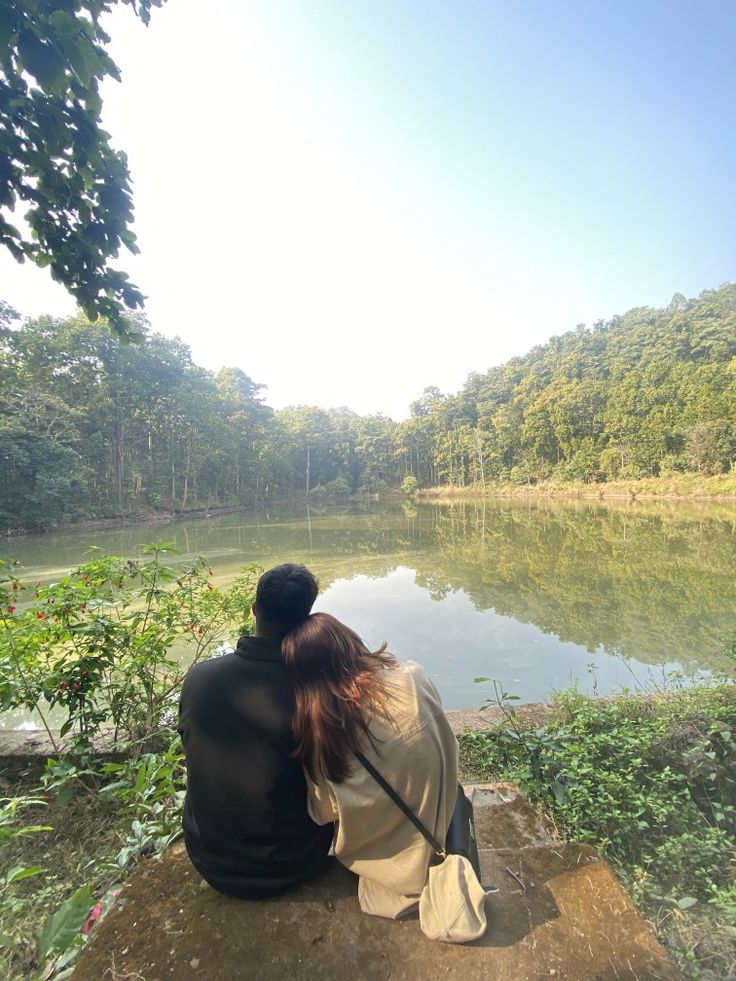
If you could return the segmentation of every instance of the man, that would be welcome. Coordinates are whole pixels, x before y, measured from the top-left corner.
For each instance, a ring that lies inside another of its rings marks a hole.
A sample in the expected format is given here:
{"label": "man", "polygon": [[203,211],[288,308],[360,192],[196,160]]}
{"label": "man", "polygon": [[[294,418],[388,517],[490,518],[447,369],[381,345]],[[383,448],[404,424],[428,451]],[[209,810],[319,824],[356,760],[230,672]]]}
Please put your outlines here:
{"label": "man", "polygon": [[295,700],[281,652],[281,637],[309,615],[319,588],[313,575],[303,565],[285,564],[267,571],[258,582],[253,612],[256,620],[255,637],[241,637],[234,652],[194,666],[185,679],[179,707],[179,726],[186,757],[188,780],[183,822],[187,850],[194,867],[213,888],[227,895],[255,899],[284,892],[310,877],[322,866],[331,844],[334,826],[318,826],[309,818],[306,808],[307,789],[301,766],[292,756],[294,746],[291,726]]}

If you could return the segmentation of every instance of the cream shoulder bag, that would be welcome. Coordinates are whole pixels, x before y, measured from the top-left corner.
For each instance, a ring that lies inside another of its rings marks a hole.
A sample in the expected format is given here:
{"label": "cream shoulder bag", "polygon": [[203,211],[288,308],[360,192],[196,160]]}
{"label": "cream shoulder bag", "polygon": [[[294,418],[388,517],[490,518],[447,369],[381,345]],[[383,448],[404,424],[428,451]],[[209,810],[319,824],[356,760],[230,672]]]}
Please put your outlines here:
{"label": "cream shoulder bag", "polygon": [[[485,908],[486,893],[470,860],[465,854],[449,853],[427,829],[369,760],[359,751],[355,755],[371,775],[429,843],[439,863],[429,867],[427,882],[420,896],[419,905],[420,926],[424,934],[431,939],[452,943],[466,943],[480,938],[485,931],[487,923]],[[453,821],[468,809],[469,803],[460,785]],[[475,855],[477,865],[477,849]]]}

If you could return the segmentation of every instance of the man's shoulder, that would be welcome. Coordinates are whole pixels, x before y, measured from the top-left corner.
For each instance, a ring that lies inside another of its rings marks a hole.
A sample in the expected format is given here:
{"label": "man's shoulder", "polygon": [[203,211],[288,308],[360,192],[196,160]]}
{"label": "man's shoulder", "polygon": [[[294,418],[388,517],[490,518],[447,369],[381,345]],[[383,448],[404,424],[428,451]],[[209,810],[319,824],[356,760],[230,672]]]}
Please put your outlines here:
{"label": "man's shoulder", "polygon": [[233,651],[197,663],[189,668],[184,679],[184,690],[197,686],[210,683],[223,678],[237,668],[239,659]]}

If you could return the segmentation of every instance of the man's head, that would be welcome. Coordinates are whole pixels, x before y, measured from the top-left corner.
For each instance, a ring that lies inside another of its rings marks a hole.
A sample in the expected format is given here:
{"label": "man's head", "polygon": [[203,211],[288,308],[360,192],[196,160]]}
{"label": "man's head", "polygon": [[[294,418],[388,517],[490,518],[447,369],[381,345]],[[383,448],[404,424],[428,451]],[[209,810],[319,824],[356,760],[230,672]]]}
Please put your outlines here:
{"label": "man's head", "polygon": [[259,634],[283,634],[308,617],[318,593],[318,584],[316,578],[305,566],[292,563],[287,563],[270,569],[261,576],[257,585],[255,602],[253,609],[256,619]]}

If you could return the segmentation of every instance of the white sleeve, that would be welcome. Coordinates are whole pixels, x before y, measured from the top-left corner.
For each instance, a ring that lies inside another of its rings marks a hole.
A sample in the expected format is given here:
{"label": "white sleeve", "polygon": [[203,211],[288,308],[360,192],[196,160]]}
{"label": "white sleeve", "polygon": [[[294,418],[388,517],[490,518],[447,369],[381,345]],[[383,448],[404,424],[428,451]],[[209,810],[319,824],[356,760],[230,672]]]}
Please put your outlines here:
{"label": "white sleeve", "polygon": [[339,816],[335,799],[328,782],[315,783],[305,772],[305,777],[307,784],[307,809],[310,817],[316,824],[323,825],[337,821]]}

